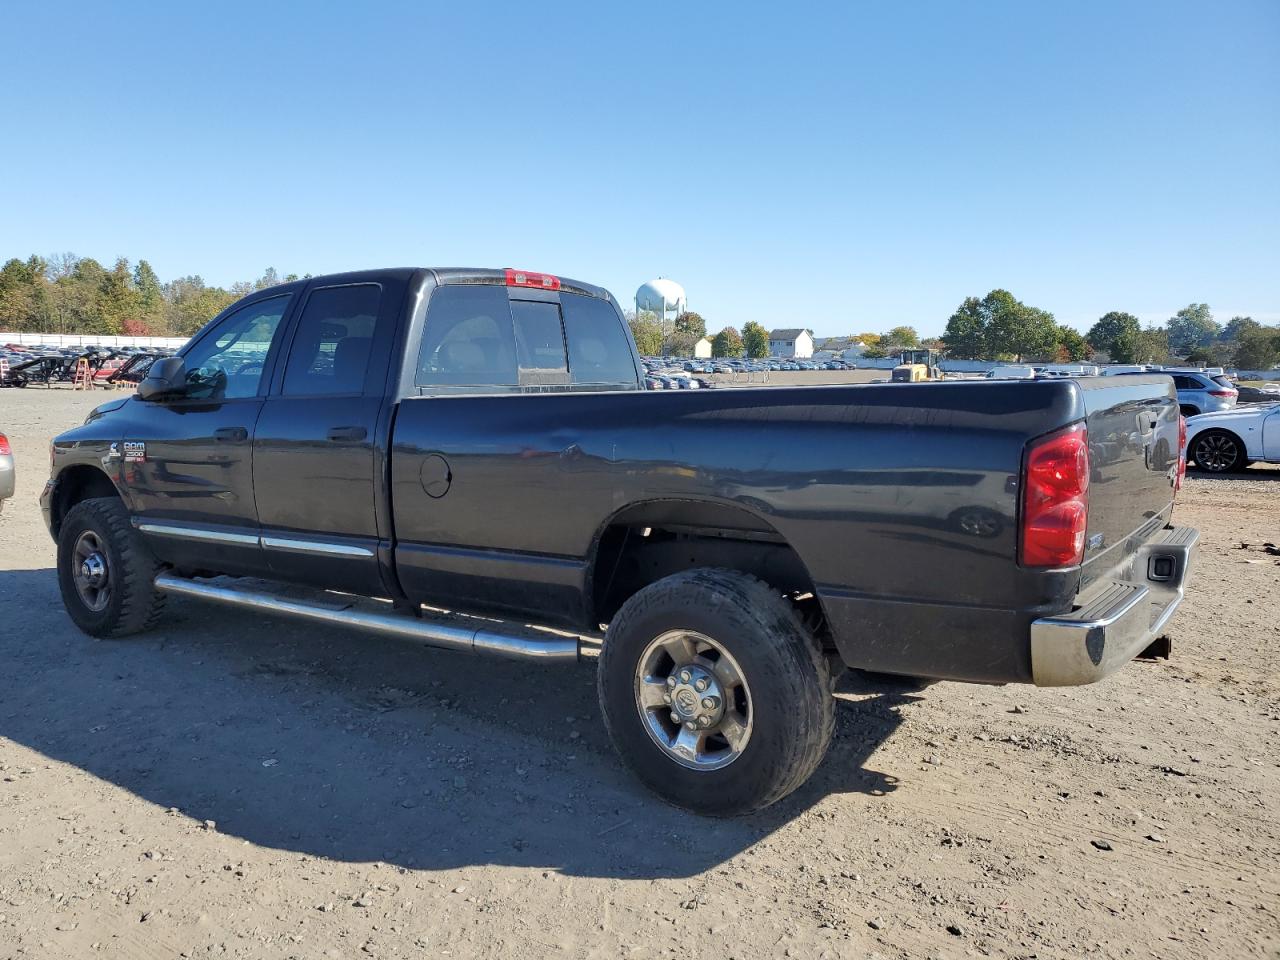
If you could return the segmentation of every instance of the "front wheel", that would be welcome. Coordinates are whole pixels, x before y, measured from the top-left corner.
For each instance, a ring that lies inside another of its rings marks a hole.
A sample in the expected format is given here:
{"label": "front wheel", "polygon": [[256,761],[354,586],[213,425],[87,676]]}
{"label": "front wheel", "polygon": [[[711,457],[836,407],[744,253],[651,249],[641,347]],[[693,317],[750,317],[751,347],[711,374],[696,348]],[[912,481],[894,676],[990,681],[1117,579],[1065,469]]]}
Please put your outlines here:
{"label": "front wheel", "polygon": [[63,601],[68,614],[77,627],[93,637],[116,638],[139,632],[152,627],[162,611],[164,596],[155,589],[154,580],[158,567],[155,557],[131,523],[127,510],[118,498],[90,498],[74,506],[62,521],[58,538],[58,578]]}
{"label": "front wheel", "polygon": [[1198,434],[1192,446],[1192,458],[1199,467],[1209,473],[1224,473],[1243,469],[1248,463],[1240,440],[1231,433],[1221,430],[1211,430]]}
{"label": "front wheel", "polygon": [[616,750],[638,777],[667,801],[699,813],[722,816],[746,813],[774,803],[804,784],[826,754],[834,728],[834,705],[828,661],[784,597],[757,579],[731,570],[701,569],[673,575],[644,588],[627,601],[609,626],[599,662],[598,689],[602,713]]}

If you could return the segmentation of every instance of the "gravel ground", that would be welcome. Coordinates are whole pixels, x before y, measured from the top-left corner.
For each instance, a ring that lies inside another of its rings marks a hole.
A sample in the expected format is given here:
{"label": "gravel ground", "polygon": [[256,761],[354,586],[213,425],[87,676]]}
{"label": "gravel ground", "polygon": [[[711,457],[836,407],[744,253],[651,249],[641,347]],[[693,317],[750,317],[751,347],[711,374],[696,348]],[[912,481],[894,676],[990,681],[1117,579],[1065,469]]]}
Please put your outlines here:
{"label": "gravel ground", "polygon": [[590,664],[567,669],[479,661],[324,629],[176,601],[158,631],[122,642],[94,642],[74,630],[60,606],[53,568],[54,552],[36,508],[51,435],[80,419],[102,396],[36,389],[0,391],[0,423],[19,457],[19,491],[0,519],[0,958],[351,957],[857,957],[1280,957],[1280,687],[1274,654],[1280,635],[1280,562],[1261,545],[1280,542],[1280,469],[1255,466],[1242,479],[1189,478],[1176,519],[1201,528],[1204,545],[1185,606],[1172,623],[1173,659],[1134,665],[1096,687],[1063,690],[935,684],[922,690],[850,675],[841,682],[837,738],[825,765],[801,792],[759,816],[724,822],[694,819],[656,801],[621,771],[600,728]]}

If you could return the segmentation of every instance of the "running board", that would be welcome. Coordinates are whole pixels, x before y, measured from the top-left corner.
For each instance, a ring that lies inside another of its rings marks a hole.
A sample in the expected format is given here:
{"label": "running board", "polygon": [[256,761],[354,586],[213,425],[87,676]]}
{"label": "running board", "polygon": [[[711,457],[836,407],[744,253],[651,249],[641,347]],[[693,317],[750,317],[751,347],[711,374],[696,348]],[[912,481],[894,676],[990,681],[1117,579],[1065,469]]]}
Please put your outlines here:
{"label": "running board", "polygon": [[163,593],[199,599],[269,614],[279,614],[415,642],[432,647],[525,661],[575,661],[579,654],[579,637],[443,613],[438,615],[424,612],[422,619],[400,612],[386,612],[376,609],[377,602],[342,594],[315,592],[310,594],[258,580],[249,586],[232,578],[220,578],[216,581],[198,581],[162,571],[155,579],[155,588]]}

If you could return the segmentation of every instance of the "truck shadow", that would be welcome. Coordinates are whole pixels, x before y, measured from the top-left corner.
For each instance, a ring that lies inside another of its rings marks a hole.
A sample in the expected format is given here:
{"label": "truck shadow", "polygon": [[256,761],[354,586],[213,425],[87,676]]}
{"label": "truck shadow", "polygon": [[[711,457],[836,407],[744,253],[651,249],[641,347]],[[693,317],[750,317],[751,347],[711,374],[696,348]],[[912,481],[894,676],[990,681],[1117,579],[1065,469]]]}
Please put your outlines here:
{"label": "truck shadow", "polygon": [[0,735],[193,821],[215,820],[218,831],[261,845],[342,861],[380,861],[409,868],[446,869],[494,863],[538,868],[578,876],[666,878],[698,874],[740,853],[834,792],[864,794],[869,804],[896,787],[893,778],[867,768],[870,757],[901,723],[898,708],[914,698],[903,686],[849,673],[840,688],[837,735],[829,756],[814,778],[792,797],[760,814],[732,821],[695,818],[656,799],[623,769],[605,738],[596,706],[593,664],[556,668],[485,660],[240,612],[173,601],[158,631],[128,640],[97,642],[76,631],[62,610],[53,569],[0,570]]}

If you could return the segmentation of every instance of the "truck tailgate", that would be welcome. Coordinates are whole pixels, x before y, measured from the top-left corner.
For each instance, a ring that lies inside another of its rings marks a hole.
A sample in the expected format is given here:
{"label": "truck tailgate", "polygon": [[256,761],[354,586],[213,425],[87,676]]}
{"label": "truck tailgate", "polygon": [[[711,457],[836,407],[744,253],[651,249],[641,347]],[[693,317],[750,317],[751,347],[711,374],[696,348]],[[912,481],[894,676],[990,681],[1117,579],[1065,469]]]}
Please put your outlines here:
{"label": "truck tailgate", "polygon": [[1178,463],[1179,408],[1171,377],[1156,374],[1080,379],[1086,413],[1091,471],[1082,587],[1123,565],[1127,557],[1170,521]]}

